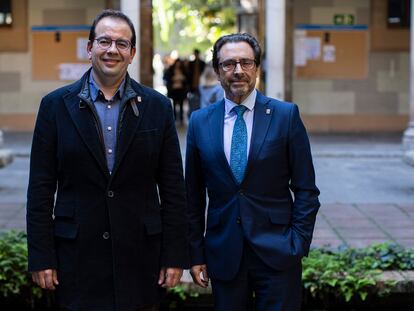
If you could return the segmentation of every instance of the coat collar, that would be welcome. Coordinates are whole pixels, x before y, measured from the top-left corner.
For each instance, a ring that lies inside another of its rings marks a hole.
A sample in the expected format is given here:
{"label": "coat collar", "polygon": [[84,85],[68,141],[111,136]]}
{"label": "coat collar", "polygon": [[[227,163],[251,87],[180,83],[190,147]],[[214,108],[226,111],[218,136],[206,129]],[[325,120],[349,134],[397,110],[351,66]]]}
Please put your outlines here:
{"label": "coat collar", "polygon": [[121,101],[121,108],[117,136],[117,143],[115,165],[111,176],[109,173],[105,155],[103,138],[101,133],[100,122],[95,119],[94,110],[95,109],[91,99],[88,80],[91,69],[89,69],[80,80],[77,81],[68,88],[68,93],[63,96],[64,103],[81,137],[100,167],[108,178],[113,177],[118,169],[119,165],[128,149],[133,139],[134,134],[138,129],[144,114],[147,105],[146,100],[147,94],[142,86],[130,78],[127,73],[125,80],[125,90],[124,95]]}

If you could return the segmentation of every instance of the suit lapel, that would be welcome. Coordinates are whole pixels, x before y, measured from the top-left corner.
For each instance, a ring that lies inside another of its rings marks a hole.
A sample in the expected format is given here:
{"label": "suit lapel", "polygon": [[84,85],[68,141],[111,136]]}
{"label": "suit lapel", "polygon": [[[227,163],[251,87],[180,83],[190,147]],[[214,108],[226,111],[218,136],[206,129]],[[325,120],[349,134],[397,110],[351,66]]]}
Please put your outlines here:
{"label": "suit lapel", "polygon": [[271,99],[264,97],[261,93],[257,92],[256,103],[255,102],[252,134],[249,154],[245,177],[246,178],[248,174],[251,170],[255,160],[257,157],[263,144],[265,138],[271,121],[273,112],[273,108],[269,107],[268,103]]}
{"label": "suit lapel", "polygon": [[103,148],[103,144],[102,139],[99,134],[99,126],[96,122],[92,113],[85,102],[77,96],[77,92],[72,92],[64,97],[64,102],[67,109],[82,139],[102,170],[107,175],[109,175],[105,156]]}
{"label": "suit lapel", "polygon": [[210,130],[210,140],[214,151],[220,164],[234,181],[235,181],[234,177],[232,173],[224,152],[223,132],[224,124],[224,111],[225,113],[224,104],[224,99],[219,104],[209,111],[208,122],[208,127]]}

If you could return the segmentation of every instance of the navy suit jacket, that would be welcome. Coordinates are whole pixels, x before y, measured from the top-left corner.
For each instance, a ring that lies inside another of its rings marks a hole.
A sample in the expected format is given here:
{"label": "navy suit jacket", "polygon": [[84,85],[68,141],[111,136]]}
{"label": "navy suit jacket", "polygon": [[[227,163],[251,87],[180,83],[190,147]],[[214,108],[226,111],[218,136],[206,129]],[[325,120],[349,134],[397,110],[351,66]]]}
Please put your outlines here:
{"label": "navy suit jacket", "polygon": [[[299,264],[302,257],[308,253],[312,237],[316,214],[320,205],[318,199],[319,191],[315,184],[315,177],[308,137],[296,105],[271,99],[258,92],[254,109],[253,127],[247,167],[244,179],[239,186],[232,173],[224,153],[223,144],[224,100],[193,113],[190,121],[187,140],[186,169],[187,196],[190,225],[191,264],[206,264],[210,277],[225,280],[233,279],[238,270],[243,248],[244,241],[248,241],[252,248],[265,263],[276,270],[282,270],[294,264]],[[206,191],[208,195],[207,221],[205,221]]]}

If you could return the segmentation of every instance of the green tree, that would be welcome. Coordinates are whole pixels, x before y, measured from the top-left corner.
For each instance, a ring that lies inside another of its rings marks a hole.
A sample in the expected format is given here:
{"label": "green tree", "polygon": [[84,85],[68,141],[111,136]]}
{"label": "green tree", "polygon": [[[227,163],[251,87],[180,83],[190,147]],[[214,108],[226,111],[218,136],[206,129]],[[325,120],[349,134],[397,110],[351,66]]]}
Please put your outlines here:
{"label": "green tree", "polygon": [[190,54],[195,47],[202,51],[206,51],[210,49],[215,41],[222,35],[231,33],[235,31],[236,15],[233,0],[153,0],[154,39],[156,52],[167,53],[174,49],[179,51],[180,55]]}

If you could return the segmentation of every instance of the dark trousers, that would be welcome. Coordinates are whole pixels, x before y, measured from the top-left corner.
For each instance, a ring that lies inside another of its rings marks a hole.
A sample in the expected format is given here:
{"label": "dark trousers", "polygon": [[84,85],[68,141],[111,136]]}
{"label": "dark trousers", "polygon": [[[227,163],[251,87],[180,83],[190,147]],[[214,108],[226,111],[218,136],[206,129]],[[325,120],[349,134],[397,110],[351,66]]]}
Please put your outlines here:
{"label": "dark trousers", "polygon": [[297,311],[301,309],[302,292],[301,275],[301,264],[297,264],[293,266],[288,270],[280,271],[275,270],[266,265],[253,251],[246,241],[245,241],[243,254],[239,272],[233,280],[227,281],[212,279],[212,287],[214,299],[215,311],[246,311],[250,310],[265,311]]}

